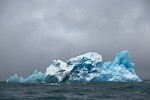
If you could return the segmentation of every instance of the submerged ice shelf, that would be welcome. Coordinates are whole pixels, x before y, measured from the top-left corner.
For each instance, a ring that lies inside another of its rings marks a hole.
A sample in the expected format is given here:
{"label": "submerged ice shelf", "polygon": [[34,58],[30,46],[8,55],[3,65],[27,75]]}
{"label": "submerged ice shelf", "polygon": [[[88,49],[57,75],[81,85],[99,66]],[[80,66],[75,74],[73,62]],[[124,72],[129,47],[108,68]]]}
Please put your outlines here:
{"label": "submerged ice shelf", "polygon": [[7,83],[18,83],[18,82],[22,83],[26,83],[47,82],[51,83],[70,82],[104,82],[108,81],[127,82],[141,82],[142,80],[137,76],[135,72],[134,65],[131,61],[131,59],[127,50],[126,50],[117,54],[114,60],[115,61],[103,62],[102,61],[102,56],[95,52],[91,52],[72,58],[66,62],[64,62],[60,60],[54,60],[52,64],[47,68],[45,73],[39,72],[38,73],[36,69],[33,74],[26,78],[18,77],[18,75],[11,76],[11,77],[7,79]]}

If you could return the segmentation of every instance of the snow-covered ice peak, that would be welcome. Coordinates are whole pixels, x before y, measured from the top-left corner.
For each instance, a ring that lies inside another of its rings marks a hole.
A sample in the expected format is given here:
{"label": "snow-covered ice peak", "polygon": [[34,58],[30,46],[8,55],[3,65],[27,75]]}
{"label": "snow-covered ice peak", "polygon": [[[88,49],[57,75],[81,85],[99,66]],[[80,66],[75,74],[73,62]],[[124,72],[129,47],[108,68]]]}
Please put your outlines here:
{"label": "snow-covered ice peak", "polygon": [[70,59],[70,60],[67,61],[68,64],[76,65],[80,63],[92,64],[91,63],[94,65],[99,62],[102,62],[102,56],[99,54],[95,52],[89,52],[87,53],[86,53],[82,55],[80,55]]}
{"label": "snow-covered ice peak", "polygon": [[80,55],[76,57],[70,59],[69,61],[78,60],[82,60],[80,59],[84,58],[88,59],[92,61],[101,62],[102,60],[102,56],[99,54],[95,52],[90,52],[86,53],[82,55]]}

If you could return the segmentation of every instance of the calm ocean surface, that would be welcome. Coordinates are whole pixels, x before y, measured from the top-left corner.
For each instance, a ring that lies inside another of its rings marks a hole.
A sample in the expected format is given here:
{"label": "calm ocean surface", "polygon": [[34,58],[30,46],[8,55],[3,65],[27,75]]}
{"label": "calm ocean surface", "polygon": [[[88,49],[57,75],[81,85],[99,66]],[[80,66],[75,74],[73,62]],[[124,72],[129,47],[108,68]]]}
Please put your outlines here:
{"label": "calm ocean surface", "polygon": [[114,83],[109,82],[99,83],[82,83],[66,84],[68,83],[57,84],[43,83],[29,84],[23,83],[25,84],[6,84],[5,82],[1,82],[0,85],[0,100],[46,100],[44,99],[51,100],[150,100],[150,81],[143,81],[145,82],[137,83],[118,83],[112,82]]}

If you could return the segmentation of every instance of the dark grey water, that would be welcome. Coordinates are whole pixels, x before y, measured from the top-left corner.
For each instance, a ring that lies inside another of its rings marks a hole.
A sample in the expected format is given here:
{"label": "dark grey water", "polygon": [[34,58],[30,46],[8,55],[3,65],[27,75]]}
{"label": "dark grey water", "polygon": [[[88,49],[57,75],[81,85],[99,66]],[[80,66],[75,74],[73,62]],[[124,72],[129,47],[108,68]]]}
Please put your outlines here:
{"label": "dark grey water", "polygon": [[45,99],[50,100],[150,100],[150,81],[143,81],[145,82],[137,83],[112,83],[108,82],[102,83],[79,83],[69,84],[65,83],[61,84],[46,84],[48,83],[42,84],[7,84],[3,82],[0,83],[0,100],[41,100]]}

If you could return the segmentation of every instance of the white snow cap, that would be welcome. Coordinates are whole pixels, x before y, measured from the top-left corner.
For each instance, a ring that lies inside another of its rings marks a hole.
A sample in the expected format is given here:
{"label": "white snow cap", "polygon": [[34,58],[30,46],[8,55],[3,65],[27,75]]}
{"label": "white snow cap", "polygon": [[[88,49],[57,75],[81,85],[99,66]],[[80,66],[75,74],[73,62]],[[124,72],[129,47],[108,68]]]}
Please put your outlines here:
{"label": "white snow cap", "polygon": [[71,61],[80,60],[84,57],[91,60],[92,61],[98,62],[102,62],[102,56],[99,54],[95,52],[89,52],[87,53],[86,53],[82,55],[80,55],[76,57],[70,59],[69,61]]}

